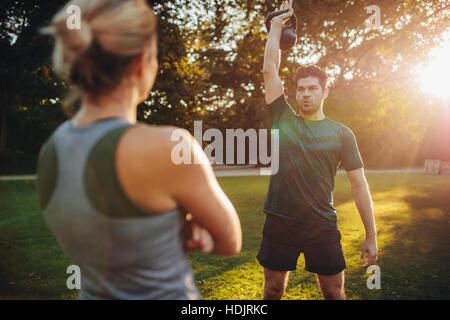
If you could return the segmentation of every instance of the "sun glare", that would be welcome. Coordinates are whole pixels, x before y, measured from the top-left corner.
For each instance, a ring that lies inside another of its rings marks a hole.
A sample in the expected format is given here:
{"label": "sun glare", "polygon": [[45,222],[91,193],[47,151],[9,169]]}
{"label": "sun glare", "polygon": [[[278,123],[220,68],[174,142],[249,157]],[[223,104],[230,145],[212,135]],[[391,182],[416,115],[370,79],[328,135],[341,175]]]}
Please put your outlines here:
{"label": "sun glare", "polygon": [[419,77],[421,88],[425,93],[429,93],[441,99],[450,100],[450,88],[449,84],[450,70],[450,38],[443,45],[431,51],[429,60],[422,70],[420,70]]}

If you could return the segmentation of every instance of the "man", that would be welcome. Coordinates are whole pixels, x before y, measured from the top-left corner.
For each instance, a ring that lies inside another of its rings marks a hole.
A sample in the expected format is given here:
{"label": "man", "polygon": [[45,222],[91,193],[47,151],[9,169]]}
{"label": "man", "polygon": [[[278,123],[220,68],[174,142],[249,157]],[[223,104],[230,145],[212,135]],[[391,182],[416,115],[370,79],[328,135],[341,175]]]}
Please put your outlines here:
{"label": "man", "polygon": [[271,177],[264,210],[267,215],[258,260],[264,268],[265,283],[264,292],[264,299],[281,299],[286,287],[289,271],[295,270],[299,254],[303,251],[305,258],[305,270],[316,274],[324,299],[345,299],[344,286],[344,270],[346,266],[341,243],[341,236],[337,226],[336,210],[333,206],[334,177],[340,162],[346,169],[356,204],[366,231],[366,239],[362,245],[361,262],[368,256],[368,260],[363,267],[375,264],[377,257],[377,235],[374,218],[372,202],[355,138],[351,130],[345,126],[329,119],[323,113],[323,100],[328,96],[327,75],[319,67],[312,65],[299,68],[296,75],[296,101],[299,113],[294,112],[285,99],[282,83],[279,77],[280,51],[279,45],[283,22],[293,14],[292,1],[282,4],[281,9],[289,9],[288,13],[273,18],[265,50],[264,65],[265,99],[269,107],[273,122],[273,128],[279,130],[280,159],[280,168],[277,174]]}

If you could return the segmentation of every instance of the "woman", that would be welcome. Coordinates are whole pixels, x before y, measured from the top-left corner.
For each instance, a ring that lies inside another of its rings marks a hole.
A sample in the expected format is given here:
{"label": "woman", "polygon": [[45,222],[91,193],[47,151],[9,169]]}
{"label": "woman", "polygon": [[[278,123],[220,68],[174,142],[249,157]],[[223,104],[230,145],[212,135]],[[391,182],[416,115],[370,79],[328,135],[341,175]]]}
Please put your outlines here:
{"label": "woman", "polygon": [[[200,146],[187,131],[182,130],[182,137],[192,151],[196,164],[175,164],[171,159],[171,152],[177,142],[171,140],[172,133],[181,129],[168,126],[152,126],[136,122],[138,104],[146,100],[153,85],[158,68],[157,53],[156,17],[144,0],[78,0],[69,2],[53,19],[51,25],[43,30],[55,37],[54,63],[57,70],[63,72],[70,83],[80,91],[81,106],[73,118],[60,125],[41,149],[38,166],[38,194],[48,225],[69,257],[81,270],[81,288],[79,299],[195,299],[199,297],[186,256],[185,247],[211,253],[228,255],[240,253],[242,238],[239,220],[234,208],[219,186],[208,161]],[[81,29],[68,29],[68,5],[77,5],[81,10]],[[192,218],[189,239],[184,238],[185,215],[188,211]]]}

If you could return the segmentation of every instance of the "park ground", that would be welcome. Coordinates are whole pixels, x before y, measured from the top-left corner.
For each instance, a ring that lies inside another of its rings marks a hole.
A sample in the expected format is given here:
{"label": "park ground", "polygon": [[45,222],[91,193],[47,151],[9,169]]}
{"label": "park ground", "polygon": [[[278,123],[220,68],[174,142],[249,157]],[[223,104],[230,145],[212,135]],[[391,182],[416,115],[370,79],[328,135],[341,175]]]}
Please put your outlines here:
{"label": "park ground", "polygon": [[[450,253],[448,249],[450,225],[450,177],[407,172],[403,173],[367,173],[367,179],[369,183],[374,204],[378,233],[379,258],[377,263],[381,271],[381,289],[368,290],[366,283],[368,276],[359,261],[361,244],[364,238],[364,229],[353,199],[349,183],[345,175],[337,175],[334,196],[335,206],[338,213],[338,224],[341,231],[343,249],[347,264],[345,289],[348,299],[450,299],[450,275],[449,271]],[[67,276],[66,269],[71,263],[61,250],[46,225],[38,205],[34,180],[18,181],[0,181],[0,299],[75,299],[78,291],[66,289]],[[269,180],[269,176],[247,176],[243,177],[218,177],[220,184],[235,206],[240,217],[243,231],[243,245],[241,254],[233,257],[210,256],[199,253],[189,254],[198,287],[204,299],[261,299],[263,292],[263,271],[256,259],[265,217],[262,210]],[[304,271],[304,260],[301,254],[297,270],[291,273],[287,289],[283,299],[295,300],[302,299],[322,299],[314,275]]]}

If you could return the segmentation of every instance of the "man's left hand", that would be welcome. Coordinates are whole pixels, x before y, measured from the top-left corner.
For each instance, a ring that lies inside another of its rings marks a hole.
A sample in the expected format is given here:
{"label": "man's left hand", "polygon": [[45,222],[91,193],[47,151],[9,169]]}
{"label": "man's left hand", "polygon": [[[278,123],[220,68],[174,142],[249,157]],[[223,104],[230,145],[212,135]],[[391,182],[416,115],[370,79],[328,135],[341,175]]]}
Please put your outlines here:
{"label": "man's left hand", "polygon": [[[376,238],[367,238],[364,242],[362,246],[360,262],[362,263],[365,263],[361,266],[364,268],[370,267],[368,266],[373,265],[376,263],[378,255],[378,251]],[[366,257],[367,257],[367,262],[364,262]]]}

